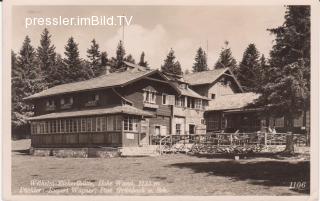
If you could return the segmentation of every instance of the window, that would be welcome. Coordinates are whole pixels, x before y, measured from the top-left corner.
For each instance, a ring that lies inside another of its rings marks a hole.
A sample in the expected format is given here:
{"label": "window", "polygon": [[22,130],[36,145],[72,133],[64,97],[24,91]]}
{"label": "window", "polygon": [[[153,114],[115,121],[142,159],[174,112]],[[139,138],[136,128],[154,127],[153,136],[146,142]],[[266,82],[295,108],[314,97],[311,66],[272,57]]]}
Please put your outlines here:
{"label": "window", "polygon": [[187,99],[187,107],[191,108],[195,108],[195,100],[193,98],[189,97]]}
{"label": "window", "polygon": [[205,124],[205,119],[202,118],[201,120],[201,124]]}
{"label": "window", "polygon": [[155,126],[155,135],[158,135],[156,136],[160,135],[161,126]]}
{"label": "window", "polygon": [[215,94],[211,94],[211,99],[215,99]]}
{"label": "window", "polygon": [[54,100],[47,100],[46,105],[47,107],[54,106],[55,105]]}
{"label": "window", "polygon": [[113,122],[114,120],[114,116],[108,116],[107,119],[107,130],[109,131],[113,131],[114,130],[114,126]]}
{"label": "window", "polygon": [[52,100],[47,100],[46,103],[46,110],[49,111],[56,109],[55,108],[55,104],[54,100],[50,99]]}
{"label": "window", "polygon": [[124,118],[124,130],[127,131],[138,131],[138,119],[135,119],[137,118],[130,116],[128,116]]}
{"label": "window", "polygon": [[155,104],[156,102],[156,92],[154,91],[149,90],[145,90],[143,94],[144,102],[148,103],[152,103]]}
{"label": "window", "polygon": [[162,94],[162,103],[163,105],[167,105],[168,103],[167,98],[167,94]]}
{"label": "window", "polygon": [[87,132],[91,132],[92,130],[92,118],[87,118],[87,123],[86,121],[87,125]]}
{"label": "window", "polygon": [[211,116],[207,119],[206,123],[207,127],[207,131],[208,130],[212,131],[219,130],[219,116],[217,115],[213,115],[215,116]]}
{"label": "window", "polygon": [[195,102],[195,108],[200,109],[202,108],[202,100],[200,99],[196,99]]}
{"label": "window", "polygon": [[119,131],[122,129],[122,120],[121,116],[116,116],[116,130]]}
{"label": "window", "polygon": [[60,126],[60,131],[61,133],[65,133],[66,121],[65,119],[62,119],[60,123],[61,123]]}
{"label": "window", "polygon": [[176,134],[179,135],[181,134],[181,124],[176,124]]}
{"label": "window", "polygon": [[81,132],[86,132],[86,118],[81,118]]}
{"label": "window", "polygon": [[48,133],[48,121],[46,121],[44,127],[44,133]]}
{"label": "window", "polygon": [[61,98],[60,100],[60,104],[62,109],[65,108],[70,108],[73,103],[73,97],[68,97],[70,98]]}
{"label": "window", "polygon": [[184,107],[185,105],[185,97],[183,96],[179,96],[181,97],[176,97],[175,100],[175,105],[179,107]]}
{"label": "window", "polygon": [[56,133],[56,122],[54,119],[51,123],[51,131],[52,133]]}
{"label": "window", "polygon": [[97,117],[96,120],[96,130],[97,132],[101,132],[102,131],[101,122],[101,117]]}
{"label": "window", "polygon": [[56,128],[56,133],[59,133],[60,131],[60,120],[55,120]]}
{"label": "window", "polygon": [[183,89],[187,89],[187,84],[183,83],[182,83],[178,86]]}
{"label": "window", "polygon": [[90,118],[92,119],[92,131],[95,132],[97,128],[96,127],[96,123],[97,119],[96,121],[97,118],[95,117]]}
{"label": "window", "polygon": [[44,132],[44,122],[40,122],[40,133],[43,134]]}
{"label": "window", "polygon": [[88,96],[88,100],[86,104],[84,105],[87,106],[94,106],[98,105],[98,103],[99,99],[100,99],[98,94],[93,94],[95,95]]}

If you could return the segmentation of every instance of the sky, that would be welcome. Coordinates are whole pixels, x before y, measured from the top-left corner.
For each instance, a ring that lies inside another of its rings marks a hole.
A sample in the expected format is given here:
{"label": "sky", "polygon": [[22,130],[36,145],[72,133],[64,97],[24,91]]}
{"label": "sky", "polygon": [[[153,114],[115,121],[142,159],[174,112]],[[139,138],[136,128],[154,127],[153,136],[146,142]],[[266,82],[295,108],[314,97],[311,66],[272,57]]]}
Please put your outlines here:
{"label": "sky", "polygon": [[[30,26],[26,29],[25,22],[25,17],[74,17],[78,16],[83,17],[94,16],[116,16],[120,15],[133,16],[131,24],[124,27],[124,45],[127,54],[132,54],[135,60],[138,61],[143,50],[146,54],[145,58],[152,68],[160,68],[171,47],[175,52],[176,58],[180,63],[183,70],[191,70],[197,48],[202,47],[206,52],[208,49],[208,65],[211,70],[219,56],[221,50],[224,46],[225,41],[228,41],[234,57],[238,62],[242,60],[243,53],[247,46],[251,43],[255,44],[260,53],[268,57],[273,44],[274,36],[267,31],[268,28],[274,28],[283,24],[284,20],[285,7],[281,5],[257,6],[221,6],[216,5],[214,6],[17,6],[13,7],[12,46],[14,51],[18,52],[26,35],[30,36],[32,45],[35,47],[39,46],[40,35],[45,27],[44,25]],[[73,36],[75,40],[79,45],[79,49],[81,57],[86,58],[86,52],[90,45],[91,40],[95,38],[99,45],[101,51],[106,51],[109,58],[115,55],[116,48],[119,41],[123,36],[122,26],[46,26],[52,35],[52,42],[56,47],[56,51],[64,57],[64,47],[69,37]]]}

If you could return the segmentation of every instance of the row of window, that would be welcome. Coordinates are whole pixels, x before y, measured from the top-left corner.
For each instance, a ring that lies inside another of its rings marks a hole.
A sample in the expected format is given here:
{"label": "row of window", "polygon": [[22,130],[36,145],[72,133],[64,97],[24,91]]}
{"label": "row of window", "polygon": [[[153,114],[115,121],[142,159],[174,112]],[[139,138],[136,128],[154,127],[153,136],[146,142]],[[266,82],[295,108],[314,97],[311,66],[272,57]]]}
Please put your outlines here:
{"label": "row of window", "polygon": [[[65,97],[60,99],[60,104],[62,109],[69,108],[73,105],[74,101],[73,97]],[[86,106],[93,106],[97,105],[97,104],[99,100],[99,95],[97,94],[93,94],[95,95],[87,96],[87,101],[85,105]],[[54,110],[56,106],[56,104],[54,100],[52,99],[50,99],[46,101],[46,106],[47,110]]]}
{"label": "row of window", "polygon": [[181,97],[176,97],[175,102],[175,106],[182,107],[186,107],[194,109],[194,108],[197,109],[203,109],[205,106],[206,102],[201,100],[202,99],[196,99],[189,97],[179,96]]}
{"label": "row of window", "polygon": [[[105,116],[103,117],[91,117],[73,118],[67,119],[51,120],[32,122],[31,126],[31,130],[32,134],[42,134],[63,133],[69,133],[90,132],[94,132],[117,131],[121,131],[122,127],[122,116]],[[126,131],[137,131],[138,127],[138,119],[128,116],[123,119],[123,129]]]}

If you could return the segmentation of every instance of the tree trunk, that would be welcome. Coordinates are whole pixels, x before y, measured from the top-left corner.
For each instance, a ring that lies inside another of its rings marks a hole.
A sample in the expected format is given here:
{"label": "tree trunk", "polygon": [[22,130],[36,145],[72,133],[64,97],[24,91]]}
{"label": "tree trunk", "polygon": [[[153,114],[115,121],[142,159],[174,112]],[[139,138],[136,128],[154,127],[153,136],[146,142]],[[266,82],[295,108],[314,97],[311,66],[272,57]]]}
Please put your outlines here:
{"label": "tree trunk", "polygon": [[282,152],[286,154],[293,155],[294,153],[294,147],[293,134],[292,132],[288,132],[286,138],[286,147],[284,151]]}
{"label": "tree trunk", "polygon": [[293,134],[292,129],[293,131],[293,118],[289,117],[288,120],[287,125],[288,131],[286,137],[286,147],[284,151],[283,152],[284,154],[293,155],[294,153],[294,143],[293,136],[294,138]]}

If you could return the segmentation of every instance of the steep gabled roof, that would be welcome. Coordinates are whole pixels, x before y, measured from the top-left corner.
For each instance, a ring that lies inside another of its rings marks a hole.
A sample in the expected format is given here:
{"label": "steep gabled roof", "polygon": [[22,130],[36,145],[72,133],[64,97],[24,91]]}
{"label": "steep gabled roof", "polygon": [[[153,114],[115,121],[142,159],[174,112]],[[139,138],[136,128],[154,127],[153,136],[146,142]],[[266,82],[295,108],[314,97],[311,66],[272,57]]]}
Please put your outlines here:
{"label": "steep gabled roof", "polygon": [[214,111],[225,110],[242,109],[249,105],[249,104],[253,103],[259,98],[260,94],[258,94],[251,92],[247,92],[249,93],[238,93],[230,95],[227,95],[221,96],[209,102],[209,105],[206,111]]}
{"label": "steep gabled roof", "polygon": [[241,92],[243,90],[241,86],[232,72],[229,68],[223,68],[221,69],[217,69],[206,71],[199,72],[187,74],[184,76],[184,80],[192,86],[209,84],[213,83],[219,79],[222,75],[227,75],[233,78],[235,82],[238,86]]}
{"label": "steep gabled roof", "polygon": [[204,96],[202,96],[194,91],[188,87],[189,88],[183,89],[185,88],[178,88],[180,92],[180,95],[182,95],[191,97],[201,99],[210,100],[212,100]]}
{"label": "steep gabled roof", "polygon": [[115,114],[128,114],[142,116],[151,117],[154,115],[153,114],[134,107],[132,106],[126,105],[122,105],[124,106],[118,106],[107,108],[103,108],[87,110],[72,111],[60,112],[46,114],[29,118],[29,120],[43,120],[48,119],[65,118],[69,117],[90,116],[94,115]]}
{"label": "steep gabled roof", "polygon": [[25,100],[28,100],[43,97],[49,96],[74,92],[83,91],[94,89],[114,87],[119,86],[123,86],[128,84],[132,82],[143,78],[149,75],[151,75],[157,73],[161,73],[157,70],[136,71],[130,70],[126,70],[128,71],[119,72],[115,72],[107,75],[103,75],[89,80],[71,83],[59,85],[37,93],[25,98]]}

